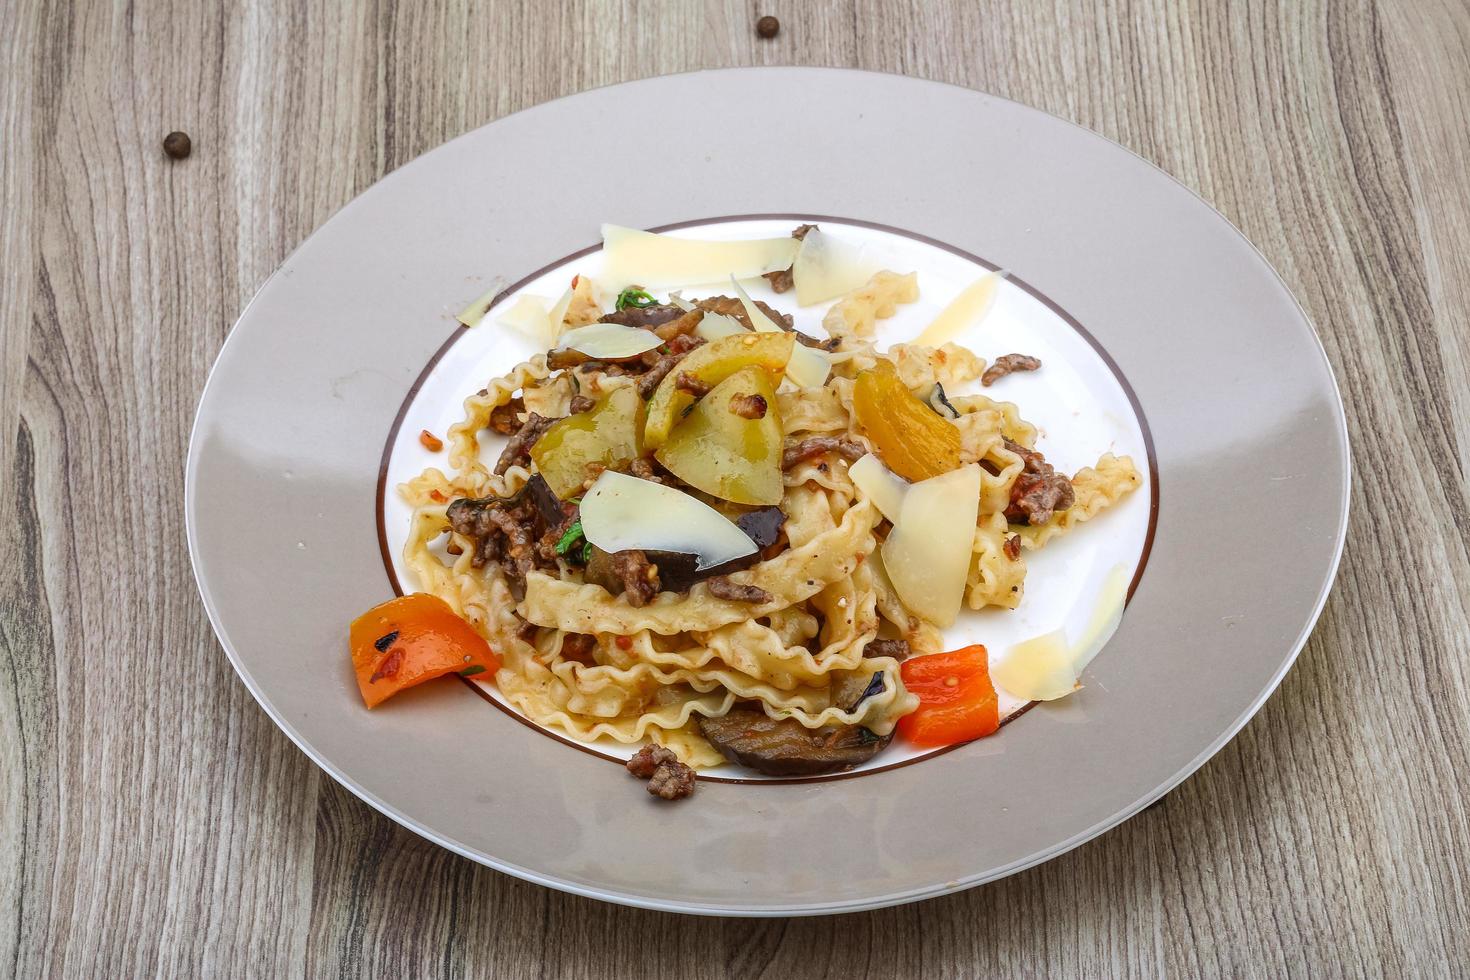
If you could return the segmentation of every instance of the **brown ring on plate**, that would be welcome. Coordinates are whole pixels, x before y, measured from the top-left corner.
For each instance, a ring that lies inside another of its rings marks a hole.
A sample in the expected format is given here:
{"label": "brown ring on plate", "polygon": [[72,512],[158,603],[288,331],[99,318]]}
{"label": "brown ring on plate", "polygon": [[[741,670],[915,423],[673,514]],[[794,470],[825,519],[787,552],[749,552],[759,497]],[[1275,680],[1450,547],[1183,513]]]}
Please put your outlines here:
{"label": "brown ring on plate", "polygon": [[[1139,559],[1125,597],[1125,606],[1132,598],[1142,578],[1152,550],[1159,512],[1159,485],[1157,459],[1151,431],[1136,392],[1107,350],[1073,316],[1040,290],[1013,274],[1006,279],[1037,299],[1072,328],[1097,353],[1121,386],[1133,411],[1144,440],[1150,487],[1149,521]],[[406,393],[387,436],[380,462],[376,496],[376,521],[380,551],[389,582],[396,596],[405,594],[395,572],[385,524],[387,481],[392,452],[408,409],[434,367],[467,330],[458,324],[430,359]],[[836,216],[783,213],[757,213],[688,220],[644,229],[657,233],[698,226],[739,221],[782,220],[804,223],[830,222],[866,228],[904,237],[938,248],[994,272],[1001,267],[941,240],[886,224]],[[818,782],[854,778],[889,771],[943,755],[970,743],[966,742],[948,746],[908,759],[868,769],[807,776],[755,779],[697,775],[698,780],[721,783],[771,785]],[[472,679],[460,676],[461,681],[482,699],[529,728],[588,754],[622,765],[625,760],[604,753],[583,742],[540,725],[490,696]],[[548,263],[500,291],[490,303],[491,308],[553,269],[602,249],[601,243],[585,247]],[[1020,717],[1040,702],[1030,701],[1001,722],[1001,728]]]}

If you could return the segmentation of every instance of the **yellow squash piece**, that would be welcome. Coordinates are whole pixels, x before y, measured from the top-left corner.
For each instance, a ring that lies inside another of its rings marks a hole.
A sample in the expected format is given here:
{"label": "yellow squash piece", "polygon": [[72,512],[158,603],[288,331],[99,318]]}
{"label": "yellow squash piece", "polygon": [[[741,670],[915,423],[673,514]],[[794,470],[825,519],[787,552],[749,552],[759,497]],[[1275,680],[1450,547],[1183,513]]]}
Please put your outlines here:
{"label": "yellow squash piece", "polygon": [[694,395],[677,387],[679,375],[684,374],[712,388],[746,367],[757,367],[769,374],[771,386],[779,384],[794,345],[794,335],[789,333],[763,333],[744,332],[715,340],[692,351],[665,377],[648,403],[644,442],[649,449],[656,449],[664,444],[671,431],[695,399]]}
{"label": "yellow squash piece", "polygon": [[783,495],[782,468],[783,430],[777,410],[774,387],[764,369],[752,366],[743,368],[721,382],[694,406],[689,415],[676,425],[657,454],[659,461],[676,476],[695,488],[728,501],[749,505],[772,505],[780,502]]}
{"label": "yellow squash piece", "polygon": [[886,467],[908,480],[917,482],[951,471],[960,465],[961,438],[958,428],[935,412],[905,387],[891,361],[879,360],[873,369],[861,372],[855,380],[853,399],[854,415]]}
{"label": "yellow squash piece", "polygon": [[542,476],[558,498],[566,499],[582,490],[588,478],[596,474],[587,468],[594,463],[610,468],[643,455],[642,433],[645,420],[645,405],[634,387],[630,385],[615,389],[589,411],[572,415],[553,424],[531,448],[531,456]]}

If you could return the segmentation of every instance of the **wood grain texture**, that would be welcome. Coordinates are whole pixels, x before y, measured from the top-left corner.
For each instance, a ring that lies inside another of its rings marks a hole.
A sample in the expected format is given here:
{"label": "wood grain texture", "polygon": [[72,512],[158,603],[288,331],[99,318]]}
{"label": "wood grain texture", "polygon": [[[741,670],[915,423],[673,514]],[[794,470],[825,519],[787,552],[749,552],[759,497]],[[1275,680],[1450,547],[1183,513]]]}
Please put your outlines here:
{"label": "wood grain texture", "polygon": [[[1461,0],[1303,2],[775,0],[766,7],[734,2],[399,3],[230,5],[19,1],[0,5],[0,651],[0,975],[725,977],[1462,975],[1470,958],[1470,486],[1470,12]],[[1159,806],[1058,860],[993,885],[916,906],[842,917],[784,921],[697,920],[609,906],[528,885],[450,855],[382,818],[325,778],[272,726],[228,668],[195,595],[178,505],[189,425],[207,371],[237,311],[283,257],[323,219],[382,175],[448,138],[510,112],[593,86],[692,68],[749,64],[842,65],[925,76],[986,90],[1059,114],[1119,141],[1185,182],[1237,223],[1281,273],[1317,324],[1347,402],[1356,466],[1349,543],[1338,586],[1296,669],[1237,739]],[[190,160],[166,160],[159,140],[176,127],[195,139]],[[769,11],[784,22],[774,42],[758,41],[752,22]]]}

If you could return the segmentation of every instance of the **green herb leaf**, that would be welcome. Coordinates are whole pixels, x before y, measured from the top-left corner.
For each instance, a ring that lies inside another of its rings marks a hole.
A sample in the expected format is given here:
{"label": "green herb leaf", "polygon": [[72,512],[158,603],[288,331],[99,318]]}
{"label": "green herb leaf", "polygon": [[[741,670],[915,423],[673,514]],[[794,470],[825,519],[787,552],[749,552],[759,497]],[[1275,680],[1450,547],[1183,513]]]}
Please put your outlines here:
{"label": "green herb leaf", "polygon": [[459,672],[461,676],[473,676],[485,672],[486,668],[481,665],[474,665]]}
{"label": "green herb leaf", "polygon": [[650,294],[639,287],[631,286],[620,293],[615,302],[615,308],[619,311],[629,307],[643,309],[657,304],[657,300]]}
{"label": "green herb leaf", "polygon": [[584,564],[590,562],[593,552],[593,545],[589,542],[585,542],[582,553],[582,560]]}
{"label": "green herb leaf", "polygon": [[576,546],[579,540],[585,540],[580,519],[573,523],[561,537],[555,545],[555,552],[559,555],[566,555],[569,550]]}

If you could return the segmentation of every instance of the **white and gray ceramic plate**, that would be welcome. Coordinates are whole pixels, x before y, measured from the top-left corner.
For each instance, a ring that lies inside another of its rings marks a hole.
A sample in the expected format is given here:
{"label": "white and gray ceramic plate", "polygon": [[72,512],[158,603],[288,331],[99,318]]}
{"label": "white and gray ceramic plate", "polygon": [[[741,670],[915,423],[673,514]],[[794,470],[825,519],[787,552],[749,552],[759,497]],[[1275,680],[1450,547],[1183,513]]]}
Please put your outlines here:
{"label": "white and gray ceramic plate", "polygon": [[[385,178],[324,225],[264,285],[229,336],[202,397],[188,463],[185,515],[199,588],[220,640],[247,686],[282,729],[334,778],[393,819],[456,852],[531,881],[611,901],[686,912],[781,915],[849,911],[911,901],[994,879],[1054,856],[1108,829],[1168,791],[1218,750],[1264,702],[1303,645],[1329,590],[1345,535],[1349,462],[1342,406],[1322,349],[1299,307],[1257,251],[1219,215],[1167,176],[1110,142],[1038,111],[966,90],[898,77],[817,68],[701,72],[600,89],[513,115],[449,143]],[[1107,451],[1133,454],[1146,483],[1118,509],[1036,555],[1021,611],[966,616],[954,637],[997,645],[1085,619],[1103,576],[1123,565],[1133,586],[1124,624],[1070,699],[1036,707],[989,739],[925,758],[900,752],[845,778],[754,782],[717,770],[691,801],[668,806],[649,799],[605,747],[575,746],[540,731],[472,682],[427,684],[370,713],[360,705],[345,644],[347,622],[412,583],[397,560],[407,514],[391,487],[432,461],[412,437],[447,428],[465,395],[530,351],[519,338],[489,325],[462,331],[452,315],[499,277],[543,295],[575,271],[594,272],[602,220],[708,238],[774,234],[813,217],[832,231],[869,242],[919,271],[924,299],[885,327],[885,341],[905,340],[977,271],[1002,266],[1012,274],[993,313],[965,343],[986,357],[1016,349],[1043,355],[1043,371],[1003,381],[1061,468],[1071,471]]]}

